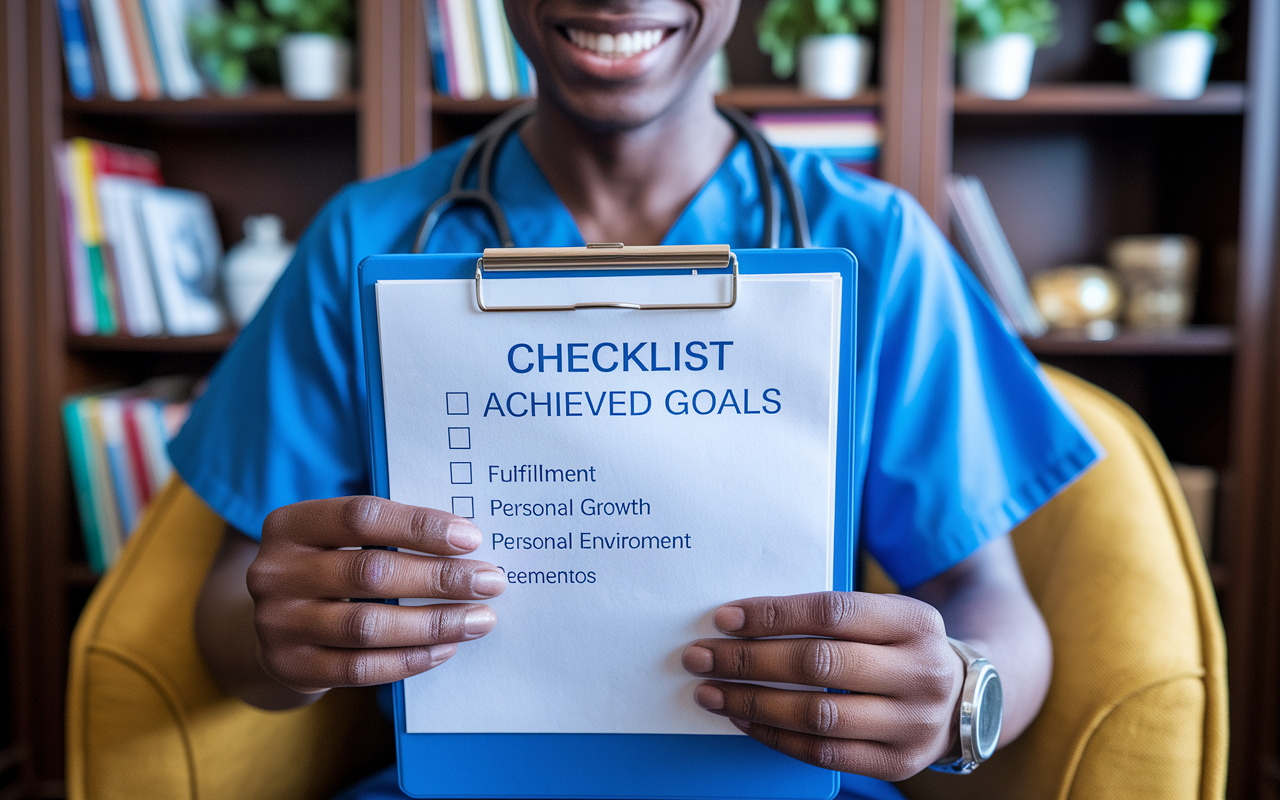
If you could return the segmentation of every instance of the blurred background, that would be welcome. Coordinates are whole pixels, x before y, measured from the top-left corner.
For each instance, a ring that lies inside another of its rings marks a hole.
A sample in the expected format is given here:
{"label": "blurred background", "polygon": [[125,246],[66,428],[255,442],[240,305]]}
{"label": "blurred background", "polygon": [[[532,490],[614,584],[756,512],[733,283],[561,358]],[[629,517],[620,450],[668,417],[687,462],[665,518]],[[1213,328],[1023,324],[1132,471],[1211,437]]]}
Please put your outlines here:
{"label": "blurred background", "polygon": [[[499,0],[11,0],[1,10],[0,119],[0,530],[4,536],[0,613],[0,798],[63,797],[63,705],[68,641],[82,606],[171,472],[164,450],[211,367],[266,295],[311,216],[344,183],[393,171],[480,127],[502,111],[537,94],[536,78],[506,26]],[[1277,400],[1276,227],[1280,148],[1280,7],[1269,0],[842,0],[745,0],[732,40],[707,70],[723,104],[751,114],[774,144],[822,149],[843,169],[876,176],[909,190],[953,240],[1032,353],[1112,391],[1142,414],[1174,463],[1196,521],[1227,634],[1232,698],[1229,797],[1280,797],[1280,529]]]}

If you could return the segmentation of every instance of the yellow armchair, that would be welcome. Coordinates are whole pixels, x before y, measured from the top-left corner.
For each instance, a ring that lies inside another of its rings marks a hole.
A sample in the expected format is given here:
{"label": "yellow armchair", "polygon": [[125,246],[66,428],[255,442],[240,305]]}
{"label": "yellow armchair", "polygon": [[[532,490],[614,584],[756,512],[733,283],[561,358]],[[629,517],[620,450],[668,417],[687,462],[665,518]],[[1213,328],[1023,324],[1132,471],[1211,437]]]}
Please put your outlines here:
{"label": "yellow armchair", "polygon": [[[1053,680],[1044,710],[1028,732],[972,776],[920,775],[902,787],[911,798],[1150,798],[1200,800],[1221,797],[1225,786],[1226,738],[1225,652],[1217,608],[1185,501],[1159,446],[1139,418],[1115,398],[1067,374],[1050,370],[1051,378],[1109,452],[1106,460],[1017,529],[1013,538],[1031,591],[1047,618],[1056,653]],[[192,623],[197,592],[220,539],[223,523],[184,485],[176,480],[154,504],[117,565],[96,589],[73,635],[67,709],[67,787],[70,800],[123,800],[149,796],[201,800],[321,800],[389,754],[389,737],[366,692],[338,691],[309,708],[286,712],[261,712],[219,692],[197,654]],[[891,589],[882,576],[871,576],[871,589]]]}

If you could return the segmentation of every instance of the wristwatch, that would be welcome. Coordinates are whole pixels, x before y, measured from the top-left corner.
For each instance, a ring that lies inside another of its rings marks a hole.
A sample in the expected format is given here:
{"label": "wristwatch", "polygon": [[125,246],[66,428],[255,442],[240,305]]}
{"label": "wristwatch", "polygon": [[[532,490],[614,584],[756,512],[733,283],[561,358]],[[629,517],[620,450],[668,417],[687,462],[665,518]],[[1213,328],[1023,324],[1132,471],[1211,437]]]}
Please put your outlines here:
{"label": "wristwatch", "polygon": [[1001,679],[992,663],[963,642],[948,637],[948,642],[965,663],[966,671],[960,702],[959,725],[959,756],[953,752],[931,765],[932,770],[953,774],[969,774],[993,754],[998,744],[1002,722],[1003,700]]}

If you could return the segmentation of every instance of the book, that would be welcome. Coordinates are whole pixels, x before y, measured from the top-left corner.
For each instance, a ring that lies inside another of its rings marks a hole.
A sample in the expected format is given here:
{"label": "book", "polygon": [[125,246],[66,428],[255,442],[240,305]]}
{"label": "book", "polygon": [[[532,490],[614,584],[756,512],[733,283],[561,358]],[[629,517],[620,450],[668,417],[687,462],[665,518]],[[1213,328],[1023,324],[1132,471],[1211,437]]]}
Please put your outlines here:
{"label": "book", "polygon": [[88,46],[91,67],[95,83],[96,96],[108,92],[108,83],[99,38],[91,5],[93,0],[79,0],[80,9]]}
{"label": "book", "polygon": [[98,332],[98,324],[94,298],[93,283],[86,251],[79,231],[75,206],[75,192],[71,174],[69,145],[64,143],[54,147],[55,178],[57,182],[61,217],[66,270],[66,289],[68,301],[68,317],[72,332],[78,335],[92,335]]}
{"label": "book", "polygon": [[767,140],[775,146],[815,151],[829,158],[843,170],[875,175],[883,134],[878,115],[873,112],[794,112],[790,113],[763,113],[756,116],[755,121]]}
{"label": "book", "polygon": [[186,10],[182,0],[141,0],[163,82],[165,94],[173,99],[189,99],[202,94],[202,85],[192,59],[186,34]]}
{"label": "book", "polygon": [[177,336],[210,334],[225,328],[228,318],[217,297],[217,268],[222,256],[222,249],[214,217],[208,198],[197,192],[165,187],[149,187],[139,195],[138,205],[146,248],[166,330]]}
{"label": "book", "polygon": [[448,33],[447,0],[424,0],[426,7],[426,23],[435,90],[442,95],[457,96],[457,89],[454,77],[456,73],[450,35]]}
{"label": "book", "polygon": [[450,66],[453,71],[451,85],[455,86],[454,96],[464,99],[477,99],[485,95],[485,79],[480,50],[474,0],[443,0],[445,31],[449,37],[452,60]]}
{"label": "book", "polygon": [[1047,330],[1047,323],[1032,299],[1026,279],[1004,234],[980,180],[973,176],[965,177],[954,175],[948,180],[947,189],[960,248],[1006,320],[1020,334],[1026,336],[1042,336]]}
{"label": "book", "polygon": [[118,0],[88,0],[93,13],[94,28],[98,37],[106,75],[108,92],[113,99],[125,101],[138,99],[139,94],[139,80],[131,53],[122,12]]}
{"label": "book", "polygon": [[152,336],[165,332],[140,221],[139,197],[151,184],[136,178],[111,175],[103,175],[97,179],[96,184],[105,237],[119,288],[124,329],[130,336]]}
{"label": "book", "polygon": [[140,0],[118,0],[124,25],[129,52],[138,77],[140,97],[144,99],[157,99],[163,96],[163,91],[146,22],[142,10]]}
{"label": "book", "polygon": [[105,260],[102,232],[94,185],[94,157],[91,141],[84,139],[75,139],[68,143],[67,161],[71,178],[75,225],[80,244],[84,248],[97,323],[97,334],[114,336],[119,330],[118,304],[114,284]]}
{"label": "book", "polygon": [[505,100],[515,96],[514,63],[508,48],[508,38],[505,17],[500,0],[474,0],[478,36],[481,44],[487,93],[495,99]]}
{"label": "book", "polygon": [[189,414],[193,380],[184,376],[155,379],[137,387],[84,393],[66,398],[62,404],[62,415],[77,506],[90,567],[100,575],[116,561],[128,537],[142,517],[149,502],[159,493],[174,472],[165,448]]}
{"label": "book", "polygon": [[88,99],[94,97],[96,90],[88,39],[85,29],[79,0],[57,0],[59,23],[63,44],[64,61],[69,88],[73,96],[79,99]]}

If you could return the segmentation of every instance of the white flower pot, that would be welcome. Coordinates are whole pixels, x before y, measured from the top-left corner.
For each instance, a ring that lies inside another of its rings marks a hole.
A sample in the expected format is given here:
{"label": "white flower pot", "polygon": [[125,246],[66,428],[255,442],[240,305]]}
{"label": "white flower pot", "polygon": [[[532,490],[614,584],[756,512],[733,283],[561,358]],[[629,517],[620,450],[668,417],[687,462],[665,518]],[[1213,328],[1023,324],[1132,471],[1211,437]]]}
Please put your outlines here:
{"label": "white flower pot", "polygon": [[1006,33],[968,47],[963,51],[960,60],[961,85],[966,91],[989,98],[1005,100],[1015,100],[1024,96],[1028,90],[1035,51],[1035,43],[1031,36],[1023,33]]}
{"label": "white flower pot", "polygon": [[1134,84],[1143,91],[1165,99],[1195,99],[1203,94],[1215,46],[1215,38],[1207,32],[1194,30],[1165,33],[1131,53],[1131,73]]}
{"label": "white flower pot", "polygon": [[313,100],[323,100],[332,99],[350,91],[351,85],[352,51],[350,43],[342,39],[322,34],[308,33],[296,33],[282,37],[279,49],[283,81],[285,92],[294,99]]}
{"label": "white flower pot", "polygon": [[872,62],[873,45],[869,39],[851,34],[833,34],[808,37],[800,41],[797,66],[799,87],[805,93],[827,98],[842,99],[853,97],[866,86]]}

